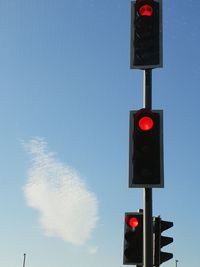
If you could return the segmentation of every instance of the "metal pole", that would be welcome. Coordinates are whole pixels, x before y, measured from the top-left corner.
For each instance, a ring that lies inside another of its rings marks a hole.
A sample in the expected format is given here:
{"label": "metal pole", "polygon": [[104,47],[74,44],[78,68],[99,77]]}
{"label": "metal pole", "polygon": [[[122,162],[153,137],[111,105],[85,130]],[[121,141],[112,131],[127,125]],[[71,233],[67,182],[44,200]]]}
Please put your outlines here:
{"label": "metal pole", "polygon": [[[152,214],[152,188],[144,188],[144,228],[143,230],[144,234],[144,238],[143,247],[144,247],[143,251],[144,267],[153,267],[153,235]],[[153,70],[149,69],[148,70],[144,70],[144,87],[143,104],[144,108],[152,109],[152,71]]]}
{"label": "metal pole", "polygon": [[23,267],[25,267],[26,254],[24,253],[23,263]]}
{"label": "metal pole", "polygon": [[144,70],[144,86],[143,90],[144,88],[143,97],[143,107],[148,109],[152,109],[152,69],[146,69],[148,70]]}
{"label": "metal pole", "polygon": [[178,266],[177,262],[178,264],[178,260],[175,260],[176,266],[177,267]]}

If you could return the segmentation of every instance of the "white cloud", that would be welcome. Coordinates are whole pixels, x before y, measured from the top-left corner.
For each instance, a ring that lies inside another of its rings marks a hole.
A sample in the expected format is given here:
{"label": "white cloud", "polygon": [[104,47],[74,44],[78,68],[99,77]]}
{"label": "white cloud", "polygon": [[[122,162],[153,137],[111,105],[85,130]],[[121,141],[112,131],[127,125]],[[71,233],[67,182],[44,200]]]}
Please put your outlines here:
{"label": "white cloud", "polygon": [[59,237],[70,243],[77,245],[81,245],[85,243],[90,236],[92,231],[96,226],[98,218],[98,212],[97,199],[94,193],[90,192],[86,187],[83,180],[77,172],[65,164],[59,161],[52,152],[48,152],[47,148],[47,144],[43,139],[35,138],[28,142],[25,146],[32,159],[32,164],[28,172],[28,179],[24,189],[26,199],[29,206],[38,210],[39,212],[39,221],[46,234]]}
{"label": "white cloud", "polygon": [[89,254],[96,254],[98,250],[98,247],[96,246],[92,246],[88,247],[88,250]]}

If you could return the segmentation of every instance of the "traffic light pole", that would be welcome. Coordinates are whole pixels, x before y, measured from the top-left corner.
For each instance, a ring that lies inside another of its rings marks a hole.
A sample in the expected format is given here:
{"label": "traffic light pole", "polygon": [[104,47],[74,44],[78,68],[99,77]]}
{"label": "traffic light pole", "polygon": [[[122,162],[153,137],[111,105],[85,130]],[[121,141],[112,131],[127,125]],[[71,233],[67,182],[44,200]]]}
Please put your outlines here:
{"label": "traffic light pole", "polygon": [[143,100],[143,104],[144,108],[150,109],[151,111],[152,107],[152,69],[148,69],[144,70],[144,85]]}
{"label": "traffic light pole", "polygon": [[[144,240],[143,245],[144,243],[143,255],[144,263],[144,267],[153,267],[153,235],[152,214],[152,188],[144,188],[144,224],[143,222],[144,227],[143,231],[144,233]],[[152,69],[147,69],[145,70],[144,71],[144,87],[143,104],[144,108],[150,109],[151,111],[152,107]]]}

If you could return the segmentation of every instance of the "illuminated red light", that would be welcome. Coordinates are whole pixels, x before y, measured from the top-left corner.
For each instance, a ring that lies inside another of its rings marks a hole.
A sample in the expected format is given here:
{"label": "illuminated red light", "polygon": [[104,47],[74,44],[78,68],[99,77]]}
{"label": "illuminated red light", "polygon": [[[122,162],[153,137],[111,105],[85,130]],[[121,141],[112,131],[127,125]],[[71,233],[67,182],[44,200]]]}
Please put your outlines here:
{"label": "illuminated red light", "polygon": [[139,12],[140,16],[148,16],[148,17],[152,16],[153,12],[153,9],[151,5],[145,4],[147,5],[144,5],[139,8]]}
{"label": "illuminated red light", "polygon": [[139,224],[139,223],[136,217],[131,217],[128,222],[129,226],[132,228],[136,228]]}
{"label": "illuminated red light", "polygon": [[153,125],[154,123],[152,118],[147,116],[142,117],[139,121],[139,128],[144,131],[148,131],[152,129],[153,127]]}

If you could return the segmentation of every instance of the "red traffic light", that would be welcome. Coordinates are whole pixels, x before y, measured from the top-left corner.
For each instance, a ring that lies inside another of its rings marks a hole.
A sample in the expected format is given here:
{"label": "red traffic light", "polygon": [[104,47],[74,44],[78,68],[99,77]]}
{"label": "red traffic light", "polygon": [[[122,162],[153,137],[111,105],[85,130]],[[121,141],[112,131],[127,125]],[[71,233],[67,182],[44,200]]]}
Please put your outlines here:
{"label": "red traffic light", "polygon": [[123,264],[126,265],[137,265],[142,266],[143,262],[143,214],[138,212],[126,212],[125,215],[124,236],[124,247]]}
{"label": "red traffic light", "polygon": [[153,9],[151,5],[147,4],[143,5],[139,8],[139,15],[142,16],[148,16],[149,17],[153,15]]}
{"label": "red traffic light", "polygon": [[133,229],[137,227],[138,225],[139,227],[139,223],[137,218],[135,217],[131,217],[127,216],[126,219],[126,221],[127,225]]}
{"label": "red traffic light", "polygon": [[152,118],[148,116],[145,116],[140,118],[138,123],[139,127],[142,131],[148,131],[152,129],[154,124],[154,122]]}
{"label": "red traffic light", "polygon": [[137,111],[131,111],[130,114],[129,145],[129,187],[139,187],[143,188],[147,187],[151,188],[156,187],[163,187],[164,178],[163,159],[163,114],[161,110],[151,110],[147,108],[144,108]]}

